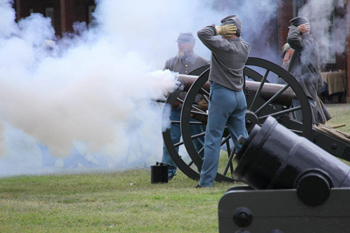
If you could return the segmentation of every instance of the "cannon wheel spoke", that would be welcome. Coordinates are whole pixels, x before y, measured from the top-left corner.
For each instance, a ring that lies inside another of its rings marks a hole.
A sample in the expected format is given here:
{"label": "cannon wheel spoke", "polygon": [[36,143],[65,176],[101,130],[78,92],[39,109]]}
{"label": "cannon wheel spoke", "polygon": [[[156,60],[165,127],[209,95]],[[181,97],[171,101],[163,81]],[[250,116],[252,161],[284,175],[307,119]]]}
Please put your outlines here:
{"label": "cannon wheel spoke", "polygon": [[[247,81],[254,80],[256,88],[254,91],[250,90],[247,82],[244,89],[246,93],[247,101],[247,114],[246,118],[248,133],[257,124],[262,125],[268,116],[273,116],[282,124],[291,130],[307,138],[311,136],[312,125],[311,110],[307,98],[300,85],[291,74],[279,66],[263,59],[250,57],[247,62],[244,71],[244,75]],[[191,136],[190,123],[192,115],[205,115],[194,109],[196,95],[202,95],[207,102],[210,94],[208,84],[209,68],[193,83],[187,94],[182,107],[181,118],[181,128],[184,144],[189,155],[197,167],[201,168],[203,161],[202,156],[203,152],[203,148],[197,151],[192,140],[196,139]],[[220,182],[224,181],[231,182],[235,180],[233,178],[234,166],[232,162],[235,152],[228,146],[227,150],[228,154],[226,162],[222,162],[220,157],[219,169],[215,181]],[[279,89],[270,96],[266,97],[264,93],[269,84],[268,78],[272,75],[279,76],[285,80],[286,85],[276,85]],[[290,104],[282,104],[278,102],[283,96],[288,96],[288,93],[293,93],[300,103],[300,107],[294,107]],[[303,122],[299,122],[293,118],[293,113],[301,110],[303,118]],[[229,133],[225,130],[226,134],[223,135],[223,144]],[[254,121],[250,126],[248,121]],[[252,115],[254,119],[249,119]],[[203,124],[207,121],[202,120]],[[223,173],[220,172],[223,167]]]}
{"label": "cannon wheel spoke", "polygon": [[269,105],[273,103],[273,101],[277,99],[282,93],[289,88],[289,85],[285,85],[285,86],[269,99],[261,106],[255,111],[254,110],[255,114],[258,114]]}
{"label": "cannon wheel spoke", "polygon": [[[262,89],[267,79],[268,73],[269,75],[269,70],[266,70],[264,77],[260,80],[260,84],[258,89],[255,95],[254,96],[253,100],[249,108],[247,108],[251,111],[253,106],[256,104],[257,100],[257,99],[260,95]],[[246,76],[246,72],[244,72],[245,74]]]}
{"label": "cannon wheel spoke", "polygon": [[235,152],[235,150],[232,150],[229,154],[227,163],[224,170],[223,175],[226,176],[229,168],[230,168],[230,171],[232,175],[234,171],[234,170],[232,162]]}
{"label": "cannon wheel spoke", "polygon": [[[193,142],[194,138],[190,136],[191,134],[190,123],[192,114],[198,115],[200,116],[204,115],[193,111],[193,106],[196,105],[195,101],[195,97],[199,94],[207,95],[206,101],[209,97],[209,90],[203,90],[203,85],[205,85],[208,79],[209,69],[202,74],[191,87],[185,99],[184,103],[182,107],[181,120],[181,129],[185,146],[188,153],[194,163],[200,168],[203,162],[203,153],[204,147],[197,151]],[[230,162],[230,155],[231,149],[229,145],[229,140],[231,137],[226,128],[225,133],[221,142],[221,146],[226,144],[228,155],[226,159],[222,158],[220,159],[220,163],[223,168],[225,175],[218,172],[215,180],[220,182],[223,181],[232,182],[233,180],[231,176],[227,173],[231,172],[232,173],[234,169],[232,163],[232,159]],[[206,133],[202,133],[203,137],[203,139]],[[193,91],[195,87],[196,91]],[[206,123],[206,119],[205,121],[202,123]],[[206,112],[205,116],[207,116]]]}
{"label": "cannon wheel spoke", "polygon": [[[199,173],[197,167],[192,160],[188,161],[188,158],[185,158],[185,156],[181,156],[178,152],[181,146],[185,143],[182,141],[175,143],[172,140],[171,136],[170,127],[162,133],[163,137],[164,144],[169,154],[180,170],[186,175],[191,178],[195,180],[199,180]],[[176,101],[183,102],[183,100],[179,98],[180,90],[177,90],[168,96],[165,102],[165,106],[169,106],[169,108],[164,107],[163,113],[164,117],[169,115],[169,109],[175,102]],[[200,75],[203,71],[207,70],[209,66],[204,66],[197,69],[188,74],[190,75]],[[191,121],[190,124],[195,125],[202,124],[201,122]],[[180,124],[180,121],[171,121],[171,124]]]}
{"label": "cannon wheel spoke", "polygon": [[[312,125],[312,120],[311,109],[307,98],[302,88],[296,79],[291,74],[281,67],[264,59],[252,57],[247,60],[246,66],[253,68],[257,68],[265,70],[265,75],[270,73],[273,76],[280,77],[285,81],[285,85],[281,85],[281,88],[269,97],[264,97],[263,103],[254,109],[251,102],[250,107],[247,99],[248,108],[252,110],[259,120],[259,124],[262,124],[268,116],[273,116],[282,124],[291,130],[309,139],[311,137]],[[287,95],[294,95],[293,101],[297,100],[301,106],[294,106],[291,99],[290,105],[286,106],[273,103],[277,100],[282,97],[283,94]],[[299,111],[302,116],[302,121],[296,119],[295,116]],[[289,124],[290,120],[294,123]],[[265,80],[265,76],[261,79]],[[298,124],[298,128],[294,127]]]}
{"label": "cannon wheel spoke", "polygon": [[223,138],[221,145],[226,145],[226,150],[228,154],[228,159],[225,166],[224,170],[223,175],[226,176],[229,169],[231,174],[234,172],[234,168],[233,163],[232,163],[235,152],[235,148],[231,148],[229,138],[230,140],[231,136],[229,133],[227,136]]}

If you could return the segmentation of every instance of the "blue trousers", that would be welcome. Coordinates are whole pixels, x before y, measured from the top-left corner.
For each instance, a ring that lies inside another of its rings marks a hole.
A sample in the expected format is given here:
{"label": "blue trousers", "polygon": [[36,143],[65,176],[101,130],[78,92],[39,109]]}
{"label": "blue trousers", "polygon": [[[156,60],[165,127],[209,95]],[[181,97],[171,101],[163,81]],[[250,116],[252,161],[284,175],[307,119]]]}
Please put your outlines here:
{"label": "blue trousers", "polygon": [[[167,150],[165,145],[163,143],[163,150],[162,163],[165,163],[170,165],[168,168],[168,176],[169,180],[171,180],[175,174],[177,169],[177,165],[175,163],[172,159]],[[173,143],[175,144],[179,142],[181,138],[181,133],[180,124],[171,124],[171,128],[170,130]],[[196,125],[192,125],[191,124],[190,129],[192,135],[201,133],[205,131],[205,130],[204,126]],[[171,110],[171,118],[170,116],[171,121],[180,121],[181,111],[180,109],[175,109]],[[204,139],[203,137],[199,137],[193,140],[193,142],[196,149],[196,150],[200,150],[203,147],[204,143]],[[179,152],[179,147],[176,147],[177,152]]]}
{"label": "blue trousers", "polygon": [[249,136],[245,126],[245,117],[247,105],[245,95],[243,91],[237,92],[224,87],[218,84],[211,82],[210,88],[208,121],[206,129],[204,153],[204,159],[200,175],[200,180],[199,185],[203,187],[212,187],[217,173],[219,161],[221,142],[226,124],[227,125],[236,149],[236,152],[243,146],[237,142],[237,138],[241,135],[247,138]]}

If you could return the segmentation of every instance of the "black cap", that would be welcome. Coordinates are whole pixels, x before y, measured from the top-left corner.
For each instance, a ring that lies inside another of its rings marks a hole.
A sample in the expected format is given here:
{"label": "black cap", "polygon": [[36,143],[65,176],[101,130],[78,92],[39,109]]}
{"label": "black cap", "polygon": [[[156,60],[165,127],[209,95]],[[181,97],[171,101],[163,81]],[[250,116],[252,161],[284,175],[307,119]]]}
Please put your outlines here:
{"label": "black cap", "polygon": [[309,20],[305,17],[301,16],[297,16],[299,17],[296,17],[290,20],[290,23],[295,26],[297,27],[302,24],[309,23]]}
{"label": "black cap", "polygon": [[234,24],[237,28],[237,30],[241,31],[241,22],[237,15],[230,15],[226,17],[221,20],[221,25]]}

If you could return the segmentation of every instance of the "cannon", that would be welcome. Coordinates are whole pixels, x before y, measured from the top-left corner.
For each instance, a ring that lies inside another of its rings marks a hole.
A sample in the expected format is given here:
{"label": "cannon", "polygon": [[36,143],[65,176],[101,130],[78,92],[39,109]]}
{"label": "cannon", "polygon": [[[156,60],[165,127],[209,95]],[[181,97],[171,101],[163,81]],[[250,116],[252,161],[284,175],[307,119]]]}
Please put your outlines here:
{"label": "cannon", "polygon": [[220,232],[299,232],[303,233],[316,232],[350,232],[348,221],[350,204],[346,201],[350,192],[350,167],[332,155],[316,145],[304,137],[299,136],[280,124],[272,117],[268,117],[262,126],[255,125],[248,138],[239,138],[243,146],[235,158],[238,164],[233,174],[236,179],[245,182],[249,186],[237,186],[228,190],[220,200],[218,207]]}
{"label": "cannon", "polygon": [[[245,84],[244,89],[247,101],[246,126],[249,133],[251,132],[255,125],[262,125],[269,116],[273,117],[282,125],[291,131],[307,139],[334,156],[350,161],[350,147],[348,142],[332,136],[317,128],[312,122],[311,110],[306,96],[302,88],[293,76],[288,72],[279,66],[269,61],[259,58],[249,57],[246,63],[244,70]],[[189,177],[195,180],[199,180],[199,173],[203,160],[202,156],[203,148],[196,149],[193,143],[194,139],[205,136],[205,132],[197,135],[191,133],[190,125],[205,125],[207,116],[206,109],[201,107],[196,100],[199,95],[206,104],[208,101],[210,91],[208,79],[210,69],[209,65],[198,69],[186,75],[179,75],[180,88],[169,95],[166,100],[166,104],[172,105],[177,101],[182,102],[181,115],[181,120],[178,122],[172,121],[171,124],[180,124],[182,136],[182,140],[178,143],[173,143],[171,138],[170,129],[163,132],[163,140],[170,155],[181,171]],[[230,182],[235,181],[234,175],[235,167],[234,159],[235,151],[230,142],[230,135],[226,129],[223,135],[222,144],[227,149],[227,157],[220,157],[220,162],[219,169],[215,181],[220,182],[225,181]],[[285,85],[274,84],[269,82],[268,78],[273,76],[280,77],[285,81]],[[184,146],[189,156],[187,157],[180,154],[175,150],[181,146]],[[297,111],[301,111],[303,119],[301,123],[294,116]],[[300,101],[300,106],[295,107],[291,104],[293,99]],[[187,92],[184,99],[179,97],[180,92]]]}

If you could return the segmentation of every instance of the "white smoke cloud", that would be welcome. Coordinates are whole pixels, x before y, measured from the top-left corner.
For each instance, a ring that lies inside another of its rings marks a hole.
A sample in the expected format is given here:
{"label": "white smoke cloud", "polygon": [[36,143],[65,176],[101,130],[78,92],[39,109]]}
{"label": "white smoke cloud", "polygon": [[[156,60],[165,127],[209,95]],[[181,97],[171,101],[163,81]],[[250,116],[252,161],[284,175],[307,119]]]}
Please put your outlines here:
{"label": "white smoke cloud", "polygon": [[341,10],[345,5],[345,1],[341,0],[311,0],[306,3],[300,10],[299,15],[307,17],[310,21],[312,29],[311,30],[315,38],[319,43],[321,50],[321,58],[325,63],[332,56],[336,54],[341,54],[345,52],[347,43],[346,39],[348,34],[348,26],[346,22],[346,15],[341,16],[333,13],[337,8]]}
{"label": "white smoke cloud", "polygon": [[[176,86],[172,72],[162,71],[165,61],[177,53],[176,40],[179,32],[190,31],[196,36],[196,32],[203,27],[214,23],[218,25],[221,19],[229,14],[237,14],[242,21],[243,37],[246,41],[251,42],[255,56],[270,54],[271,50],[264,42],[269,38],[268,24],[276,14],[276,1],[271,0],[257,1],[232,1],[231,7],[219,12],[215,10],[215,1],[211,0],[176,1],[168,0],[160,1],[152,0],[141,2],[122,0],[98,0],[93,24],[74,23],[75,32],[67,34],[62,38],[56,38],[50,20],[39,14],[34,14],[15,23],[15,13],[10,0],[0,0],[0,81],[0,130],[3,134],[0,141],[0,151],[4,158],[0,162],[0,175],[26,174],[63,171],[42,167],[43,154],[48,151],[55,155],[54,160],[55,164],[65,165],[73,154],[88,157],[92,161],[110,168],[133,167],[137,161],[149,161],[149,156],[153,155],[152,161],[159,160],[162,153],[162,141],[161,132],[167,123],[162,122],[162,107],[155,104],[153,100],[161,97]],[[209,59],[211,53],[197,40],[195,49],[196,53]],[[48,48],[44,46],[45,40],[55,40],[56,46]]]}
{"label": "white smoke cloud", "polygon": [[[49,172],[61,172],[70,167],[94,165],[90,161],[99,166],[110,168],[118,168],[135,167],[137,163],[154,162],[162,156],[162,140],[161,133],[169,122],[162,120],[162,106],[155,104],[154,100],[162,97],[176,86],[175,75],[168,71],[162,71],[165,61],[177,53],[176,40],[179,32],[190,31],[195,35],[199,29],[213,23],[220,24],[220,19],[228,14],[237,13],[230,10],[218,12],[213,9],[214,1],[173,1],[169,0],[161,1],[150,0],[142,3],[138,2],[136,7],[133,1],[98,0],[93,24],[89,25],[77,22],[73,25],[75,31],[57,39],[49,19],[35,13],[15,24],[15,14],[11,0],[0,0],[0,75],[1,84],[0,89],[0,130],[2,134],[0,142],[0,150],[2,157],[0,161],[0,175],[33,174]],[[196,53],[209,59],[210,53],[198,39],[195,48]]]}
{"label": "white smoke cloud", "polygon": [[274,43],[270,44],[270,42],[273,38],[271,37],[275,32],[277,24],[276,24],[277,6],[277,1],[273,0],[266,0],[262,1],[256,0],[252,0],[250,1],[234,1],[235,3],[233,7],[236,11],[242,22],[242,38],[251,44],[251,52],[250,56],[261,57],[269,60],[273,62],[278,62],[279,60],[275,52],[277,47]]}
{"label": "white smoke cloud", "polygon": [[[166,36],[155,29],[156,13],[161,10],[149,8],[148,13],[154,16],[152,20],[147,22],[135,15],[135,22],[130,22],[126,25],[121,21],[117,22],[114,12],[107,12],[113,8],[123,13],[132,6],[126,1],[115,6],[115,1],[100,1],[96,13],[97,26],[89,29],[82,24],[76,24],[77,32],[61,39],[56,39],[50,20],[36,13],[14,24],[14,12],[9,1],[2,0],[0,6],[0,14],[7,19],[1,22],[0,42],[0,79],[2,83],[0,92],[0,109],[1,127],[5,122],[6,126],[0,128],[3,135],[0,142],[0,148],[3,158],[0,162],[1,175],[35,173],[47,172],[41,166],[42,152],[47,146],[50,153],[65,163],[77,148],[81,155],[107,160],[107,167],[116,168],[132,165],[130,161],[139,159],[140,163],[149,156],[156,153],[159,158],[162,145],[161,130],[162,109],[153,100],[160,98],[176,87],[176,81],[171,71],[162,71],[165,56],[170,56],[170,53],[163,52],[160,56],[160,51],[165,51],[170,38],[174,48],[178,29],[170,29],[174,37]],[[44,47],[44,42],[48,39],[56,40],[56,45],[50,50]],[[161,44],[160,50],[153,49]],[[136,146],[144,148],[135,151]],[[165,38],[169,39],[165,42],[161,42]],[[139,23],[136,28],[134,23]],[[164,35],[163,39],[158,35]],[[124,20],[121,15],[120,20]]]}
{"label": "white smoke cloud", "polygon": [[0,22],[0,38],[9,36],[17,30],[17,27],[14,20],[15,20],[15,15],[14,11],[11,7],[11,2],[6,0],[1,0],[0,3],[0,14],[2,18]]}

